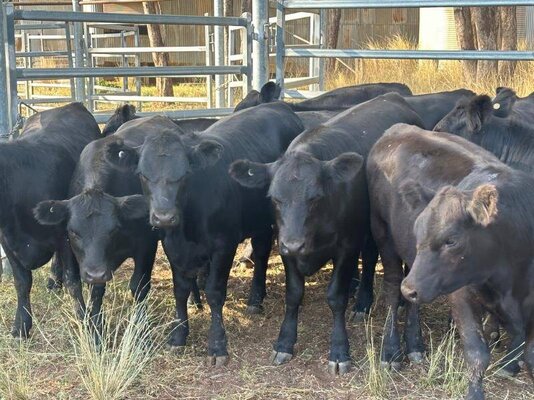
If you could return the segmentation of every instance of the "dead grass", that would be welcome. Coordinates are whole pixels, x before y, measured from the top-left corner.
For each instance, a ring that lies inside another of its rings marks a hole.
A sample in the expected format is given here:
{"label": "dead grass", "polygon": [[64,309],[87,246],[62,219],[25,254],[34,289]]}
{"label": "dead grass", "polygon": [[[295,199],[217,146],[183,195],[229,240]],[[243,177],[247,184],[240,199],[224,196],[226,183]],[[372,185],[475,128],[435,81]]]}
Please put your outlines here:
{"label": "dead grass", "polygon": [[[252,271],[237,265],[231,275],[225,312],[225,323],[228,335],[230,362],[227,367],[216,369],[206,367],[205,361],[209,316],[209,311],[190,311],[190,335],[187,348],[183,354],[171,353],[163,347],[164,341],[161,336],[153,340],[157,350],[147,360],[147,365],[139,369],[139,375],[131,380],[121,398],[130,399],[408,399],[443,399],[458,398],[457,391],[448,388],[445,383],[458,375],[446,371],[464,371],[459,361],[461,353],[456,340],[443,339],[448,329],[448,308],[443,300],[423,308],[426,342],[438,344],[429,349],[429,361],[421,366],[404,363],[401,372],[385,372],[379,368],[380,343],[386,315],[385,306],[378,300],[368,324],[352,324],[348,326],[354,370],[345,376],[333,378],[326,372],[332,316],[326,302],[326,290],[331,271],[330,265],[307,281],[305,298],[299,321],[299,336],[294,361],[279,367],[270,366],[269,356],[283,317],[284,297],[284,273],[280,258],[272,256],[268,273],[268,295],[263,316],[251,316],[244,314]],[[93,362],[80,356],[72,329],[76,329],[69,317],[72,304],[66,293],[50,294],[45,290],[47,267],[35,272],[32,296],[37,325],[30,340],[21,344],[9,336],[9,329],[14,313],[16,296],[10,278],[0,284],[0,378],[9,377],[11,391],[0,384],[0,399],[81,399],[94,398],[83,381],[89,379],[88,367]],[[117,357],[118,344],[126,335],[126,322],[132,314],[127,280],[133,270],[128,262],[119,272],[107,291],[105,306],[113,344],[109,357]],[[166,332],[175,312],[170,273],[166,259],[160,251],[157,259],[151,293],[152,301],[148,308],[156,333]],[[486,386],[489,399],[532,399],[534,395],[526,375],[523,371],[516,379],[508,380],[490,374]],[[381,274],[379,270],[376,295],[380,296]],[[103,376],[117,375],[103,370]],[[446,350],[455,343],[455,351]],[[25,397],[16,397],[17,390]],[[90,353],[98,359],[98,353]]]}

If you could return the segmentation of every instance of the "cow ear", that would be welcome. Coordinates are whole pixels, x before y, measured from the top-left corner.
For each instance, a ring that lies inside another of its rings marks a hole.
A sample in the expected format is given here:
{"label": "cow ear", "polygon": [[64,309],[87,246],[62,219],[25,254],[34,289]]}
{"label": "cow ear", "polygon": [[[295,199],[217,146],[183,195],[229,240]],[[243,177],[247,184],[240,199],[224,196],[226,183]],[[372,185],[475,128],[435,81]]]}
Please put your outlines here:
{"label": "cow ear", "polygon": [[230,176],[242,186],[249,188],[262,188],[270,184],[272,177],[272,171],[274,163],[270,164],[265,164],[253,162],[246,160],[237,160],[232,163],[229,169]]}
{"label": "cow ear", "polygon": [[399,186],[398,191],[404,203],[413,211],[425,206],[431,201],[435,194],[435,192],[428,188],[421,185],[417,182],[412,179],[407,179]]}
{"label": "cow ear", "polygon": [[489,116],[493,113],[493,105],[491,100],[489,96],[485,95],[481,95],[479,96],[475,96],[469,103],[466,111],[467,115],[467,123],[468,127],[471,132],[475,133],[479,132]]}
{"label": "cow ear", "polygon": [[485,227],[492,223],[497,215],[498,211],[497,207],[498,199],[498,192],[495,186],[490,184],[485,184],[476,188],[470,201],[467,206],[467,211],[476,223],[484,227]]}
{"label": "cow ear", "polygon": [[113,142],[112,142],[107,145],[104,153],[106,161],[112,165],[120,169],[134,171],[137,167],[139,160],[139,156],[137,150],[125,145],[122,139],[119,139]]}
{"label": "cow ear", "polygon": [[198,145],[193,146],[192,150],[190,154],[190,161],[193,167],[199,169],[203,169],[213,165],[220,159],[223,151],[223,146],[219,143],[213,140],[202,140]]}
{"label": "cow ear", "polygon": [[117,199],[119,203],[120,213],[122,219],[127,220],[139,219],[148,217],[149,212],[149,208],[148,203],[143,195],[137,194],[139,195],[133,195],[121,197]]}
{"label": "cow ear", "polygon": [[504,87],[497,88],[495,99],[492,100],[493,111],[494,115],[502,118],[506,117],[510,115],[513,107],[517,99],[517,95],[512,89]]}
{"label": "cow ear", "polygon": [[325,166],[328,176],[336,183],[343,183],[352,180],[358,173],[364,165],[364,160],[362,156],[356,153],[350,152],[352,153],[344,153],[333,159],[325,162]]}
{"label": "cow ear", "polygon": [[239,104],[234,108],[234,112],[240,111],[257,105],[259,104],[260,94],[257,90],[251,90]]}
{"label": "cow ear", "polygon": [[34,218],[42,225],[56,225],[64,223],[69,217],[68,200],[59,201],[53,200],[49,200],[47,201],[43,201],[37,204],[33,211]]}
{"label": "cow ear", "polygon": [[126,122],[130,120],[135,116],[136,112],[136,108],[134,105],[126,104],[122,106],[121,110],[121,114],[124,122]]}
{"label": "cow ear", "polygon": [[281,87],[277,84],[271,81],[270,81],[263,85],[261,89],[259,97],[260,101],[260,103],[267,103],[272,102],[278,99],[279,99],[281,92]]}

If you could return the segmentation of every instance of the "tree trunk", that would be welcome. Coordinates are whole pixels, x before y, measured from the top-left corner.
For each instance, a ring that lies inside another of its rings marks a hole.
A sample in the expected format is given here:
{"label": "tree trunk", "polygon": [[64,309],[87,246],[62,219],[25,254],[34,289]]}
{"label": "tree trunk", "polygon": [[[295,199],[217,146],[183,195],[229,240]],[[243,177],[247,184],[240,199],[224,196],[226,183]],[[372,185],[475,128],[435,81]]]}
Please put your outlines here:
{"label": "tree trunk", "polygon": [[[478,46],[478,50],[497,50],[498,22],[498,7],[471,7],[471,15],[476,27]],[[496,76],[498,71],[498,62],[496,61],[480,60],[477,64],[477,79],[480,81]]]}
{"label": "tree trunk", "polygon": [[[336,49],[338,42],[339,32],[341,17],[341,9],[329,9],[328,12],[328,21],[326,39],[326,47],[330,49]],[[330,73],[334,71],[336,64],[336,58],[329,58],[327,65],[327,73]]]}
{"label": "tree trunk", "polygon": [[[148,24],[147,28],[150,46],[153,47],[165,47],[162,29],[161,25],[154,25]],[[156,78],[157,89],[160,96],[173,96],[172,78]],[[163,52],[154,52],[152,55],[154,65],[158,67],[165,67],[169,65],[169,53]],[[143,2],[143,9],[145,14],[161,14],[161,10],[159,2]]]}
{"label": "tree trunk", "polygon": [[[476,40],[475,33],[472,22],[470,8],[466,7],[459,8],[454,8],[454,13],[457,37],[461,50],[476,50]],[[476,59],[472,61],[462,61],[465,78],[476,82],[477,63]]]}
{"label": "tree trunk", "polygon": [[[500,50],[517,50],[517,28],[516,7],[511,6],[509,7],[500,7],[501,42]],[[512,61],[501,61],[499,64],[499,76],[508,79],[514,74],[516,62]]]}

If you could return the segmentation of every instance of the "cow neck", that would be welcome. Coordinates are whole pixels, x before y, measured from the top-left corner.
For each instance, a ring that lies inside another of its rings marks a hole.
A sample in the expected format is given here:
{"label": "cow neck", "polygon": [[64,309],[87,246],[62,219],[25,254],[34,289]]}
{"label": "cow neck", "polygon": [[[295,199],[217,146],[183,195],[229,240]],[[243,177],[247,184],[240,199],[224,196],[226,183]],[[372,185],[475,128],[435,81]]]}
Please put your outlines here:
{"label": "cow neck", "polygon": [[[477,134],[481,135],[482,139],[480,145],[484,148],[493,153],[504,163],[517,169],[524,171],[534,171],[534,132],[524,125],[515,119],[510,118],[502,119],[494,116],[489,123],[485,125],[481,132]],[[491,128],[496,123],[499,129]]]}

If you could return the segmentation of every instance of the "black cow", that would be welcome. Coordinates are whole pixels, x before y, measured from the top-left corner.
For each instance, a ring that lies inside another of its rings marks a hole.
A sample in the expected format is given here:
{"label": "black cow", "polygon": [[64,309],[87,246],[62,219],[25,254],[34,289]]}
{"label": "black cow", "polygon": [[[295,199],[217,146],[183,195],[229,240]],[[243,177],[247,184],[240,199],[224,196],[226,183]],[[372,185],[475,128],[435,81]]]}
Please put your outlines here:
{"label": "black cow", "polygon": [[[35,114],[29,118],[23,128],[21,137],[13,141],[0,144],[2,199],[0,207],[0,241],[12,266],[18,300],[17,310],[12,333],[15,336],[27,337],[32,327],[30,292],[32,284],[32,271],[47,263],[55,251],[59,249],[63,234],[59,228],[41,226],[34,218],[32,210],[38,202],[52,198],[63,199],[67,196],[70,180],[82,149],[90,142],[100,137],[100,131],[95,120],[81,103],[72,103],[65,106]],[[65,284],[70,288],[74,283],[71,276],[65,276]]]}
{"label": "black cow", "polygon": [[70,194],[71,198],[67,200],[50,200],[39,203],[35,211],[36,218],[42,225],[56,225],[66,230],[70,245],[65,249],[66,254],[64,258],[69,263],[63,267],[80,274],[83,281],[93,285],[91,291],[92,319],[99,316],[106,283],[112,278],[112,273],[128,258],[134,258],[134,271],[130,283],[130,288],[135,299],[141,301],[145,298],[150,288],[150,280],[159,234],[148,224],[148,207],[142,195],[142,190],[138,177],[129,169],[118,169],[106,162],[105,154],[110,143],[121,142],[133,147],[142,145],[146,137],[157,132],[168,131],[184,133],[167,117],[157,116],[138,119],[127,123],[115,134],[88,144],[83,151],[72,179]]}
{"label": "black cow", "polygon": [[[271,247],[273,218],[265,191],[245,189],[231,179],[228,173],[229,165],[237,159],[248,158],[258,162],[271,162],[276,160],[295,136],[303,130],[300,120],[285,103],[278,102],[235,113],[220,120],[199,135],[182,136],[168,132],[148,138],[141,147],[109,146],[108,157],[110,162],[118,163],[120,153],[139,171],[144,193],[149,199],[151,224],[156,227],[182,229],[185,239],[205,248],[209,256],[209,270],[205,290],[212,318],[209,336],[208,355],[212,363],[217,366],[225,363],[227,359],[226,335],[223,324],[222,311],[226,296],[227,281],[237,246],[244,238],[251,237],[255,250],[255,261],[256,267],[252,292],[248,301],[260,305],[265,294],[265,272]],[[168,343],[173,346],[184,346],[189,331],[186,302],[191,286],[191,281],[196,273],[195,266],[185,265],[173,271],[178,314],[177,326]],[[178,245],[165,251],[184,251]]]}
{"label": "black cow", "polygon": [[235,162],[231,169],[232,176],[244,186],[259,189],[269,186],[269,196],[274,204],[279,232],[279,245],[286,272],[286,312],[279,337],[274,347],[273,362],[279,364],[289,361],[292,357],[297,336],[297,324],[298,310],[303,296],[305,277],[314,274],[329,260],[333,260],[334,268],[328,291],[328,302],[334,317],[334,326],[332,330],[329,369],[330,373],[346,373],[351,365],[349,347],[345,324],[345,314],[351,277],[357,267],[360,251],[364,252],[364,273],[357,303],[357,311],[368,312],[372,301],[372,284],[374,269],[378,256],[374,242],[370,239],[368,195],[363,165],[370,149],[387,128],[400,121],[419,125],[423,124],[419,117],[397,93],[390,93],[351,108],[324,124],[304,132],[293,141],[284,156],[272,164],[263,164],[244,160]]}
{"label": "black cow", "polygon": [[501,161],[515,168],[527,171],[534,171],[534,130],[528,122],[514,113],[499,117],[494,114],[494,104],[489,96],[481,95],[468,99],[461,99],[454,109],[439,122],[434,129],[436,131],[453,133],[474,142],[497,156]]}
{"label": "black cow", "polygon": [[[124,123],[134,119],[142,118],[138,115],[136,115],[136,107],[127,103],[115,109],[114,113],[106,123],[102,132],[104,136],[108,136],[116,132]],[[191,119],[172,119],[172,121],[184,131],[187,132],[203,131],[218,120],[214,118],[195,118]]]}
{"label": "black cow", "polygon": [[[395,92],[405,96],[413,94],[407,85],[399,83],[374,83],[372,84],[362,84],[335,89],[322,94],[314,98],[305,100],[297,103],[288,103],[294,111],[337,111],[349,108],[383,94],[391,92]],[[268,82],[262,88],[260,92],[253,90],[235,107],[235,112],[248,108],[253,107],[259,104],[278,101],[281,91],[280,86],[272,82]]]}
{"label": "black cow", "polygon": [[[512,169],[501,163],[490,153],[460,138],[444,133],[432,135],[412,127],[395,127],[371,152],[376,164],[369,163],[369,180],[373,176],[378,184],[375,196],[383,200],[378,208],[396,217],[390,227],[395,241],[409,247],[412,269],[402,284],[402,294],[414,303],[432,301],[436,296],[454,292],[450,297],[455,321],[459,328],[469,372],[470,383],[468,399],[482,399],[482,377],[489,363],[490,355],[482,333],[482,320],[480,311],[485,308],[498,317],[511,336],[511,352],[501,363],[506,364],[521,352],[521,343],[527,338],[533,306],[528,296],[528,289],[533,283],[531,270],[534,254],[530,245],[534,217],[531,210],[534,182],[527,174]],[[413,227],[413,235],[406,239],[406,227]],[[525,360],[532,366],[533,359],[526,350]],[[402,226],[404,236],[393,226]],[[515,367],[506,369],[517,372],[517,363],[512,363]]]}
{"label": "black cow", "polygon": [[432,130],[439,121],[454,108],[458,101],[463,98],[469,98],[475,95],[475,93],[466,89],[458,89],[458,90],[433,93],[419,95],[405,96],[406,101],[420,116],[424,124],[424,129]]}
{"label": "black cow", "polygon": [[[413,302],[408,305],[404,336],[409,357],[418,360],[424,348],[416,302],[433,300],[437,288],[448,287],[451,291],[460,287],[451,285],[459,276],[475,278],[481,283],[487,278],[482,269],[490,270],[503,258],[496,257],[490,248],[501,248],[501,244],[489,243],[476,218],[491,218],[491,209],[475,208],[483,204],[472,203],[479,197],[474,189],[481,185],[486,187],[501,179],[509,181],[516,172],[499,162],[492,154],[462,138],[445,133],[433,133],[411,126],[400,124],[392,127],[375,146],[369,155],[367,174],[371,199],[371,221],[373,234],[377,242],[384,267],[385,294],[390,311],[384,335],[383,361],[399,363],[402,359],[397,321],[397,307],[403,275],[402,261],[412,267],[402,287],[402,293]],[[459,328],[469,372],[470,387],[468,399],[482,399],[481,380],[489,361],[489,352],[484,347],[484,337],[480,320],[475,321],[475,311],[479,306],[474,301],[470,289],[454,293],[449,299],[452,306],[454,319]],[[523,339],[501,314],[500,320],[512,335],[511,352],[500,362],[509,373],[517,372],[518,364],[513,361]],[[466,191],[463,200],[449,202],[450,207],[437,218],[427,218],[434,208],[433,204],[442,202],[451,194],[449,185],[462,187]],[[439,254],[443,259],[421,269],[418,254]],[[475,249],[485,249],[477,254],[478,261],[468,260],[465,253]],[[421,226],[426,223],[441,233],[435,236]],[[516,241],[517,237],[502,229],[501,234]],[[474,286],[478,299],[484,297],[478,286]],[[471,218],[464,208],[468,206],[473,213]],[[458,216],[467,217],[457,223],[453,222]],[[498,307],[499,301],[495,295],[493,305]],[[491,203],[491,192],[484,192]]]}

